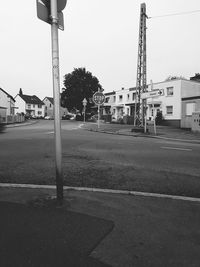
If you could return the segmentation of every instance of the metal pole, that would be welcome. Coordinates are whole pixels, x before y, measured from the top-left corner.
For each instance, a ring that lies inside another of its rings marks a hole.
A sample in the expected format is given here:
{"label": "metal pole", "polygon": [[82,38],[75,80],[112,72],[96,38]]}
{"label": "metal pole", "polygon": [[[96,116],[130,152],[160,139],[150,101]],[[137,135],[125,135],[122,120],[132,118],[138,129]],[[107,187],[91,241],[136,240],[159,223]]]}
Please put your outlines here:
{"label": "metal pole", "polygon": [[100,127],[100,105],[98,105],[98,130]]}
{"label": "metal pole", "polygon": [[55,146],[55,150],[56,172],[56,178],[57,196],[57,200],[59,204],[62,204],[63,200],[63,185],[62,164],[62,159],[61,138],[61,132],[60,111],[60,87],[59,66],[59,55],[58,34],[58,23],[57,4],[57,0],[51,0],[51,14],[52,22],[51,26],[52,48],[52,65],[53,85],[54,107],[54,118]]}
{"label": "metal pole", "polygon": [[[156,122],[155,109],[154,103],[152,100],[153,104],[153,113],[154,117],[153,115],[154,119],[154,133],[156,136]],[[153,98],[152,99],[153,101]]]}
{"label": "metal pole", "polygon": [[84,104],[84,106],[84,124],[85,122],[85,114],[86,108]]}

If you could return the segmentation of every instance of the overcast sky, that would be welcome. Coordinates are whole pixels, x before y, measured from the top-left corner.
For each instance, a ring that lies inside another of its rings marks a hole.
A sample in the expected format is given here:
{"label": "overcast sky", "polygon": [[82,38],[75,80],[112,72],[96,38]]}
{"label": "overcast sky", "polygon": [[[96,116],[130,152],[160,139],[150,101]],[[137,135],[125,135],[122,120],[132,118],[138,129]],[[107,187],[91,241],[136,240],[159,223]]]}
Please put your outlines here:
{"label": "overcast sky", "polygon": [[[144,1],[130,0],[69,0],[64,10],[65,30],[59,32],[60,60],[60,87],[63,88],[63,75],[72,72],[74,68],[84,67],[98,78],[105,91],[119,90],[123,87],[127,88],[135,86],[136,82],[137,59],[139,27],[140,5]],[[36,9],[36,0],[13,0],[9,1],[2,1],[0,11],[0,86],[15,98],[21,87],[24,94],[34,94],[41,98],[53,95],[52,83],[51,50],[51,29],[50,25],[38,19]],[[200,11],[200,0],[185,1],[181,0],[146,0],[147,15],[152,18],[147,20],[147,84],[152,78],[153,82],[161,82],[169,75],[183,76],[188,79],[196,73],[200,72],[200,12],[173,16],[155,17],[169,14]]]}

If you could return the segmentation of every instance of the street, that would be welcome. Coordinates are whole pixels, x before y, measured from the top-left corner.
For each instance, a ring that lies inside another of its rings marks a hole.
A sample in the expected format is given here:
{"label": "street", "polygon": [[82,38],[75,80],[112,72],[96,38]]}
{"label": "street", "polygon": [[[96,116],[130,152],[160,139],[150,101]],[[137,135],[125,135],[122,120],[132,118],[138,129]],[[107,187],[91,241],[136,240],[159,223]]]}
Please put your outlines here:
{"label": "street", "polygon": [[[188,143],[158,139],[139,137],[116,135],[93,132],[81,129],[82,122],[70,121],[62,121],[62,143],[64,184],[72,186],[81,186],[130,190],[189,196],[196,197],[200,197],[200,179],[199,175],[200,171],[199,162],[200,144]],[[43,184],[55,184],[54,143],[54,128],[52,120],[48,121],[42,120],[34,124],[12,128],[7,128],[5,132],[0,134],[0,156],[1,160],[0,171],[0,182]]]}

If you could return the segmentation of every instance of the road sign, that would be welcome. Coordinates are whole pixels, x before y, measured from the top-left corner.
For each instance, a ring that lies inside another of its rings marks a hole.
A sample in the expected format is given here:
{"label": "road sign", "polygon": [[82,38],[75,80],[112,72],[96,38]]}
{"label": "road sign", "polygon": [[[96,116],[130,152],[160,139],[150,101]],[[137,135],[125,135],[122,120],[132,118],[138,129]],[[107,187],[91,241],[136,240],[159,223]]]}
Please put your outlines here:
{"label": "road sign", "polygon": [[164,90],[162,89],[156,89],[158,90],[154,90],[147,92],[141,94],[141,98],[144,99],[156,97],[165,95],[164,94]]}
{"label": "road sign", "polygon": [[[50,0],[36,0],[37,6],[37,17],[47,23],[51,24],[50,9]],[[61,0],[63,1],[57,0],[58,20],[58,27],[60,30],[64,30],[64,22],[63,13],[61,12],[64,8],[66,4],[67,0]]]}
{"label": "road sign", "polygon": [[85,97],[82,102],[84,107],[85,106],[87,105],[87,101]]}
{"label": "road sign", "polygon": [[93,96],[93,100],[96,105],[102,105],[105,101],[105,95],[101,92],[96,92]]}

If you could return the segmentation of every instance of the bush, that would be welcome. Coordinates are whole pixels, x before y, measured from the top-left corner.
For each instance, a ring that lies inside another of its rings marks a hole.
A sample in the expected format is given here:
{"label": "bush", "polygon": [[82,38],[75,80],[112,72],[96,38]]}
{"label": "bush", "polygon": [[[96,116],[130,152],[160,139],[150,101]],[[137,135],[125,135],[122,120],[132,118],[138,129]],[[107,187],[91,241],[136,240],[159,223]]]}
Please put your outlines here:
{"label": "bush", "polygon": [[0,132],[3,132],[5,129],[5,124],[4,123],[0,123]]}
{"label": "bush", "polygon": [[161,125],[162,124],[164,119],[162,113],[162,111],[158,111],[156,117],[156,119],[155,120],[157,125]]}

